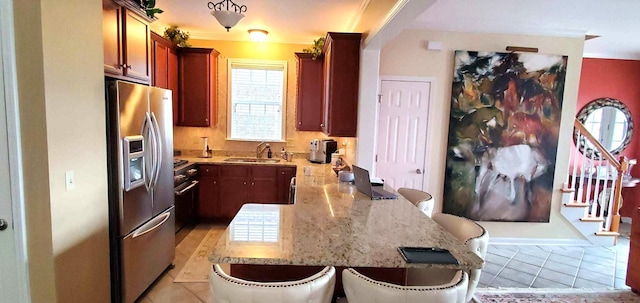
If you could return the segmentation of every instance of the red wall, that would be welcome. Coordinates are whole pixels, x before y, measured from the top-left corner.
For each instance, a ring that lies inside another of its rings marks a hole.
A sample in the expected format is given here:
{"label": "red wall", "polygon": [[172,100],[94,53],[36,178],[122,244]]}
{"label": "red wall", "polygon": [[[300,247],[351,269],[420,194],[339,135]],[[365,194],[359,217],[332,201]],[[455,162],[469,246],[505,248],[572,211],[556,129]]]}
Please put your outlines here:
{"label": "red wall", "polygon": [[[603,97],[608,97],[618,99],[628,107],[632,115],[632,119],[634,123],[634,131],[630,145],[624,150],[622,154],[630,159],[640,159],[640,129],[635,126],[640,126],[640,61],[636,60],[625,60],[584,58],[583,61],[579,87],[576,114],[585,105],[592,100]],[[623,191],[623,199],[625,199],[621,214],[625,215],[626,211],[631,203],[626,203],[632,196],[640,197],[640,188],[637,187],[632,189],[628,188]],[[633,168],[631,173],[633,177],[640,177],[640,163]],[[640,206],[640,198],[635,204]]]}

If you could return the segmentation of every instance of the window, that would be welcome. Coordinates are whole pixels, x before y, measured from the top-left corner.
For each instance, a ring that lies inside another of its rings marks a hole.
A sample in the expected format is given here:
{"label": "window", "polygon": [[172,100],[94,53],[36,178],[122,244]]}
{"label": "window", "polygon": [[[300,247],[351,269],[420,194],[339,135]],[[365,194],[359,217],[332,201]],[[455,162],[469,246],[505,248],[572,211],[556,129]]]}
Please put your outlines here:
{"label": "window", "polygon": [[265,61],[234,59],[229,59],[229,81],[228,132],[228,138],[232,140],[261,141],[284,141],[285,100],[287,61]]}
{"label": "window", "polygon": [[[625,132],[627,128],[627,119],[624,113],[621,111],[609,106],[610,107],[604,107],[597,109],[587,116],[587,118],[584,124],[591,134],[597,137],[602,144],[611,151],[621,146],[625,140]],[[591,144],[590,147],[594,148]]]}

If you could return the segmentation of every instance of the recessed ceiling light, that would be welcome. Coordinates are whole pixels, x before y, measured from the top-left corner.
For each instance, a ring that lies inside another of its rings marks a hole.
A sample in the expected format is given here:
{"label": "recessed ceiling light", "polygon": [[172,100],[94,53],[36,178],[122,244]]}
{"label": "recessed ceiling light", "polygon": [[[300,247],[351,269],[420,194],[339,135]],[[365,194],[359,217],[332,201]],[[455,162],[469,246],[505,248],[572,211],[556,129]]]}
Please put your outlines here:
{"label": "recessed ceiling light", "polygon": [[250,35],[251,40],[257,42],[261,42],[265,41],[268,33],[266,30],[258,29],[250,29],[248,31]]}

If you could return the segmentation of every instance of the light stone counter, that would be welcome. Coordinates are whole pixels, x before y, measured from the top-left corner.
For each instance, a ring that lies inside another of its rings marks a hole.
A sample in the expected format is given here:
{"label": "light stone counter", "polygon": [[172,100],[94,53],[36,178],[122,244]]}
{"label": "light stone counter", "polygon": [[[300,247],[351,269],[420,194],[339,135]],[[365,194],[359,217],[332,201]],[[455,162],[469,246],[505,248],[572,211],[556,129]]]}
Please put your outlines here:
{"label": "light stone counter", "polygon": [[[312,164],[304,160],[295,160],[298,167],[296,199],[295,205],[245,204],[218,241],[209,260],[214,263],[284,265],[365,267],[399,268],[416,267],[442,267],[468,269],[481,268],[483,261],[445,230],[405,199],[374,201],[357,191],[353,185],[337,182],[337,177],[328,165]],[[407,264],[396,249],[400,246],[439,247],[449,249],[460,265],[430,264]],[[311,175],[303,175],[303,166],[311,166]]]}

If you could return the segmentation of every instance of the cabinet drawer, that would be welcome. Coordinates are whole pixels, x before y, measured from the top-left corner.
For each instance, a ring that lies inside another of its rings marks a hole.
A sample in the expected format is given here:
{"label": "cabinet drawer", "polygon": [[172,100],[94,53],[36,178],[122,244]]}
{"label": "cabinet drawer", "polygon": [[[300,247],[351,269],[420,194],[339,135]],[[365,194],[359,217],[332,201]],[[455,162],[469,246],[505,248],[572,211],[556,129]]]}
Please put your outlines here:
{"label": "cabinet drawer", "polygon": [[260,178],[275,178],[277,175],[277,167],[273,166],[254,166],[252,170],[252,177],[253,179]]}
{"label": "cabinet drawer", "polygon": [[216,175],[218,170],[218,166],[214,165],[200,165],[199,168],[199,172],[200,176],[214,176]]}
{"label": "cabinet drawer", "polygon": [[220,168],[220,172],[222,176],[229,177],[238,177],[246,179],[248,178],[250,169],[250,166],[238,165],[221,165]]}

